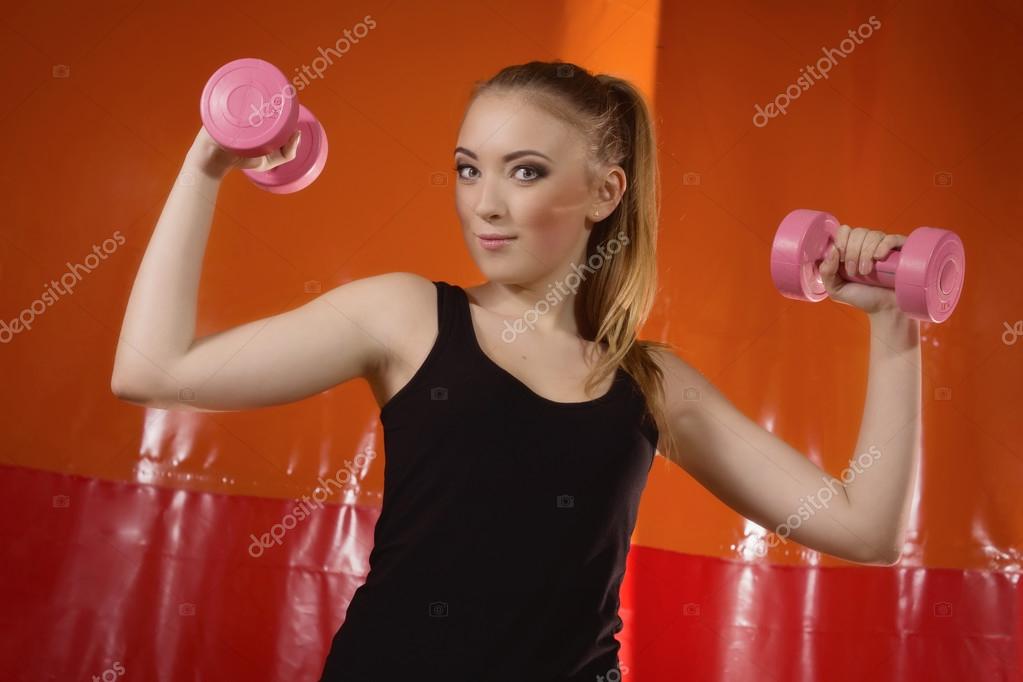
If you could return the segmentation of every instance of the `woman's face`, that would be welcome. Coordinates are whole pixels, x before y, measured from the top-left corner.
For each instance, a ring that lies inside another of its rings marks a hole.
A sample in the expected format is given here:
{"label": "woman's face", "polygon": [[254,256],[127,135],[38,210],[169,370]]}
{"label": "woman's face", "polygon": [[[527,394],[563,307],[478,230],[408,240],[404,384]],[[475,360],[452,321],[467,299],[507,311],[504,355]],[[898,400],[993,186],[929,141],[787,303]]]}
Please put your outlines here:
{"label": "woman's face", "polygon": [[[473,259],[488,280],[504,283],[529,283],[558,277],[568,272],[572,262],[584,260],[586,243],[596,203],[588,182],[585,140],[578,131],[515,94],[485,93],[473,100],[462,122],[455,151],[456,179],[456,208],[465,239]],[[490,234],[509,236],[511,241],[487,242],[478,236]]]}

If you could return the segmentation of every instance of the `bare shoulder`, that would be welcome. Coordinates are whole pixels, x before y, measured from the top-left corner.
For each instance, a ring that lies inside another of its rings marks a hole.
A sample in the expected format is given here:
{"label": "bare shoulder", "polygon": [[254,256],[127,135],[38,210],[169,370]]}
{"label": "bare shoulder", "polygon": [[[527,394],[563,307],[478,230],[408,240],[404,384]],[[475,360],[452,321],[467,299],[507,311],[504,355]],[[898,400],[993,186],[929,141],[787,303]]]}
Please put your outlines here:
{"label": "bare shoulder", "polygon": [[663,380],[665,418],[672,435],[675,447],[675,454],[665,456],[693,475],[698,474],[711,456],[706,454],[705,443],[717,427],[726,422],[733,422],[739,413],[728,399],[702,372],[689,362],[674,348],[650,347],[651,357],[662,372]]}
{"label": "bare shoulder", "polygon": [[382,322],[386,327],[388,322],[398,316],[392,314],[398,309],[412,309],[427,299],[436,300],[435,287],[431,280],[412,272],[390,272],[354,280],[339,286],[323,295],[328,303],[342,300],[358,300],[367,311],[374,311],[379,314],[366,318]]}
{"label": "bare shoulder", "polygon": [[358,322],[386,351],[393,350],[399,340],[408,336],[427,319],[436,317],[436,288],[432,281],[418,274],[403,271],[385,273],[355,280],[337,287],[323,295],[327,304],[337,304],[339,309],[358,310]]}
{"label": "bare shoulder", "polygon": [[674,348],[650,347],[650,354],[662,373],[665,398],[665,406],[670,416],[677,416],[696,403],[700,398],[716,391],[711,383],[698,369],[685,359]]}
{"label": "bare shoulder", "polygon": [[376,347],[375,360],[365,374],[378,405],[382,406],[412,375],[428,354],[438,333],[437,304],[437,288],[430,279],[411,272],[390,272],[350,282],[332,291],[335,299],[328,298],[328,303],[337,303],[339,308],[350,308],[352,300],[358,300],[359,322]]}
{"label": "bare shoulder", "polygon": [[673,375],[687,374],[696,370],[681,357],[679,353],[673,348],[667,348],[659,346],[649,346],[648,350],[655,363],[665,375],[665,379],[669,373]]}

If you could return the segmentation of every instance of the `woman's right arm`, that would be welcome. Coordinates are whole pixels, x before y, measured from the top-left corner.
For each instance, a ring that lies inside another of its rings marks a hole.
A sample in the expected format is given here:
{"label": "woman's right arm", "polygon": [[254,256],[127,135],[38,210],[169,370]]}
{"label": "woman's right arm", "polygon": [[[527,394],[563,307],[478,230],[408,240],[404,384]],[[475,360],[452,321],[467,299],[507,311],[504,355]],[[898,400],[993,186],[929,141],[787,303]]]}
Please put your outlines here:
{"label": "woman's right arm", "polygon": [[388,354],[391,332],[384,311],[393,311],[393,305],[407,299],[407,292],[423,278],[410,273],[389,273],[348,282],[295,309],[196,339],[195,328],[199,280],[219,184],[230,169],[260,163],[262,170],[294,158],[294,143],[258,161],[241,160],[226,153],[202,129],[189,151],[144,254],[128,302],[115,357],[110,387],[117,397],[132,403],[161,408],[206,411],[240,410],[290,402],[321,392],[339,383],[378,371]]}

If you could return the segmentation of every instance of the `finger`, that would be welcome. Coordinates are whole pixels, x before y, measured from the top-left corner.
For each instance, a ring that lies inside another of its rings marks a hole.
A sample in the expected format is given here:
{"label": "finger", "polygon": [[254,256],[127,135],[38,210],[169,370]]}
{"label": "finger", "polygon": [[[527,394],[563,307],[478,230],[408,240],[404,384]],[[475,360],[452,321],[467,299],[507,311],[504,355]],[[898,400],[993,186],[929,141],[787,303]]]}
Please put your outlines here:
{"label": "finger", "polygon": [[289,161],[296,157],[298,148],[300,143],[301,134],[301,130],[296,130],[294,134],[287,144],[284,151],[284,155]]}
{"label": "finger", "polygon": [[249,169],[263,171],[269,170],[287,161],[293,160],[297,155],[297,150],[300,143],[301,135],[301,130],[296,130],[285,144],[266,155],[258,157],[246,158],[240,163],[239,167],[243,169]]}
{"label": "finger", "polygon": [[840,253],[836,245],[832,243],[827,248],[823,259],[818,269],[821,276],[822,282],[829,296],[832,296],[841,284],[836,275],[837,269],[840,262]]}
{"label": "finger", "polygon": [[897,234],[888,234],[882,240],[875,251],[874,259],[880,261],[887,257],[893,248],[900,246],[905,243],[906,236]]}
{"label": "finger", "polygon": [[877,247],[886,236],[884,232],[877,230],[870,230],[864,238],[860,254],[858,271],[862,275],[867,275],[873,267]]}
{"label": "finger", "polygon": [[281,147],[262,157],[260,169],[262,171],[267,171],[272,169],[284,162],[283,147]]}
{"label": "finger", "polygon": [[239,168],[247,170],[256,169],[262,165],[264,161],[264,157],[252,157],[250,158],[245,158],[239,163]]}
{"label": "finger", "polygon": [[272,167],[275,154],[278,154],[279,150],[275,150],[272,152],[265,155],[246,158],[241,168],[263,172]]}
{"label": "finger", "polygon": [[848,276],[854,276],[858,268],[858,263],[862,247],[863,241],[868,231],[866,228],[859,227],[852,230],[849,236],[844,255],[845,271]]}
{"label": "finger", "polygon": [[843,224],[837,230],[834,242],[837,248],[840,258],[843,257],[845,252],[849,235],[851,231],[850,226]]}
{"label": "finger", "polygon": [[276,149],[266,157],[267,163],[270,168],[273,168],[289,161],[296,157],[300,136],[300,131],[296,130],[289,139],[289,141],[282,146]]}

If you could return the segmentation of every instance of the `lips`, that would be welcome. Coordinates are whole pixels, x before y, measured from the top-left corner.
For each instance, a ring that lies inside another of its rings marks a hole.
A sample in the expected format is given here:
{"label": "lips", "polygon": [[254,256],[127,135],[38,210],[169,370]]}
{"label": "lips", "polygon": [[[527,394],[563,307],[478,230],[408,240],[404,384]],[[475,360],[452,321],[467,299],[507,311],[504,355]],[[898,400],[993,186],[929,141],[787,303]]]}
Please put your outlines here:
{"label": "lips", "polygon": [[514,236],[502,235],[493,233],[489,233],[484,235],[477,235],[478,242],[481,248],[487,251],[495,252],[503,250],[509,247],[510,242],[516,239]]}

